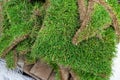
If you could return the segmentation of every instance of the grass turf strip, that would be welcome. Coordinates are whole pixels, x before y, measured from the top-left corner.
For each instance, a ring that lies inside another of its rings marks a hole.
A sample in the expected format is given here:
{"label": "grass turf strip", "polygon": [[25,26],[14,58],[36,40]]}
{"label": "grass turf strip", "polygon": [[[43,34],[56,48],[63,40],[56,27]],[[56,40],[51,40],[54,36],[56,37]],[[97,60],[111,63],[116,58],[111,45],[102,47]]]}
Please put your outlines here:
{"label": "grass turf strip", "polygon": [[[78,46],[73,45],[71,42],[73,36],[75,32],[78,28],[79,27],[78,18],[77,7],[76,3],[78,3],[74,0],[61,0],[57,1],[53,0],[50,0],[50,6],[47,11],[44,22],[43,21],[44,26],[42,28],[39,32],[39,35],[33,47],[32,52],[30,55],[33,59],[36,58],[41,58],[41,59],[46,61],[49,63],[54,63],[59,65],[63,65],[71,67],[80,77],[81,80],[109,80],[109,77],[111,73],[111,67],[112,59],[114,55],[113,52],[115,52],[115,39],[116,37],[113,28],[111,28],[111,27],[105,30],[100,31],[100,32],[102,36],[103,40],[101,40],[95,37],[94,36],[89,39],[86,41],[81,42]],[[93,29],[101,30],[101,26],[102,28],[104,24],[111,21],[110,17],[109,17],[107,12],[104,9],[104,8],[99,5],[97,5],[95,9],[95,13],[93,14],[91,22],[89,24],[91,25],[87,27],[93,27]],[[86,31],[87,34],[91,33],[88,31]]]}
{"label": "grass turf strip", "polygon": [[[26,47],[29,48],[29,46],[33,45],[32,48],[32,52],[26,55],[26,58],[31,61],[35,61],[34,60],[39,58],[44,60],[51,64],[55,67],[55,65],[62,65],[71,67],[80,77],[81,80],[109,80],[109,77],[111,73],[111,67],[112,59],[114,55],[113,52],[115,52],[115,39],[116,37],[113,28],[111,27],[105,30],[101,30],[104,26],[104,24],[111,22],[111,20],[107,13],[102,6],[95,4],[95,9],[92,15],[92,18],[88,25],[88,27],[85,32],[82,33],[84,34],[89,33],[91,37],[87,40],[82,41],[78,46],[73,45],[71,41],[72,41],[72,38],[76,31],[79,27],[79,20],[78,18],[79,16],[77,8],[77,4],[76,0],[50,0],[50,5],[46,12],[45,18],[43,22],[43,25],[41,29],[38,34],[35,44],[31,43],[29,45],[29,40],[27,40],[19,45],[18,46],[18,50],[24,50]],[[4,33],[3,37],[0,40],[0,53],[13,41],[15,37],[19,36],[32,31],[33,30],[34,20],[30,18],[32,14],[31,12],[33,9],[31,4],[27,4],[21,1],[13,0],[12,0],[8,3],[9,5],[10,6],[6,6],[5,9],[6,16],[5,20]],[[118,13],[119,15],[119,9],[118,4],[113,4],[113,2],[116,3],[116,0],[112,2],[108,1],[112,6],[116,12],[119,19]],[[94,31],[96,31],[97,29],[97,33],[101,35],[102,36],[102,40],[98,38],[96,38]],[[7,59],[9,65],[9,60],[12,60],[12,52],[10,52],[10,53],[6,59]],[[32,38],[33,41],[36,38]]]}

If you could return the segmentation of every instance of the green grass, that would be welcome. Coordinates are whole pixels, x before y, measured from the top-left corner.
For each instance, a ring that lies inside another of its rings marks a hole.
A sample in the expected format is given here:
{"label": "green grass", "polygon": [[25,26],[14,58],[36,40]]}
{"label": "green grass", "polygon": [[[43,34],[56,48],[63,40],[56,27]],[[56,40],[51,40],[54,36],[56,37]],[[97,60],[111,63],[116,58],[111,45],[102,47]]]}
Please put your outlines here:
{"label": "green grass", "polygon": [[32,21],[27,17],[30,17],[31,12],[29,11],[31,11],[30,7],[27,7],[30,5],[26,5],[26,7],[24,2],[19,3],[19,1],[13,1],[13,2],[11,1],[10,3],[6,4],[5,8],[4,8],[5,10],[4,11],[5,15],[4,15],[6,19],[4,26],[3,25],[4,32],[3,36],[0,40],[0,45],[1,43],[0,48],[0,52],[1,52],[9,45],[10,45],[15,38],[30,32],[30,31],[32,28]]}
{"label": "green grass", "polygon": [[14,69],[15,65],[14,56],[12,51],[10,52],[9,53],[6,57],[5,59],[7,63],[7,67],[11,69]]}
{"label": "green grass", "polygon": [[[80,80],[109,80],[109,78],[111,74],[111,70],[112,58],[115,56],[114,51],[115,53],[116,37],[115,32],[112,26],[104,30],[103,31],[104,24],[109,23],[112,21],[109,16],[105,9],[101,6],[96,4],[94,7],[94,12],[92,13],[92,17],[87,27],[84,31],[84,32],[79,35],[80,42],[77,46],[72,44],[72,39],[75,33],[78,29],[80,25],[79,22],[79,16],[77,2],[76,0],[50,0],[49,6],[47,10],[45,11],[42,5],[42,2],[40,5],[36,3],[32,5],[25,1],[17,0],[11,0],[11,1],[7,3],[4,7],[4,19],[5,17],[3,29],[4,28],[2,39],[1,37],[0,40],[0,53],[9,45],[10,45],[15,38],[25,34],[30,33],[30,37],[26,40],[21,43],[17,46],[17,50],[20,51],[27,50],[31,49],[31,52],[26,53],[26,59],[31,62],[33,62],[37,59],[40,59],[45,61],[54,67],[57,72],[57,68],[60,64],[61,65],[67,66],[74,70],[80,78]],[[116,12],[118,18],[120,21],[120,8],[118,4],[115,2],[118,0],[108,0],[109,4],[113,7],[115,12]],[[33,15],[33,12],[36,8],[40,10],[42,14],[42,17],[38,18]],[[12,50],[6,58],[7,61],[13,60],[13,54]],[[90,38],[84,39],[83,39],[83,34],[89,37]],[[11,61],[12,62],[8,62],[9,66],[13,66],[13,62]],[[100,39],[95,35],[101,35],[102,39]],[[41,30],[40,26],[42,26]]]}
{"label": "green grass", "polygon": [[[42,19],[44,18],[43,16],[45,13],[44,9],[42,6],[41,8],[42,4],[42,3],[40,4],[36,3],[32,5],[33,4],[31,4],[26,0],[20,1],[22,0],[11,0],[11,1],[6,3],[6,5],[5,3],[3,7],[4,11],[3,9],[4,13],[3,11],[4,17],[3,27],[4,31],[3,29],[3,34],[1,38],[0,39],[0,56],[4,49],[5,49],[17,38],[21,36],[26,34],[30,34],[30,37],[26,40],[18,45],[17,46],[16,50],[17,48],[18,52],[20,51],[29,50],[34,42],[38,32],[42,24]],[[34,13],[34,12],[36,9],[40,9],[40,13],[41,11],[42,13],[40,17],[35,16]],[[8,65],[10,65],[12,64],[8,62]],[[11,51],[9,54],[14,52]],[[8,58],[9,60],[9,57]]]}
{"label": "green grass", "polygon": [[[46,16],[44,22],[43,21],[44,27],[40,30],[39,35],[33,47],[32,52],[30,56],[34,59],[35,58],[41,58],[41,59],[46,61],[49,63],[54,63],[60,65],[68,66],[70,67],[80,76],[81,80],[109,80],[109,77],[111,73],[111,67],[112,59],[114,55],[113,52],[115,52],[115,39],[116,37],[113,28],[111,28],[111,27],[105,30],[101,30],[104,24],[110,22],[111,20],[107,13],[104,9],[103,7],[97,5],[97,7],[96,7],[90,23],[88,27],[92,27],[93,31],[96,30],[100,30],[103,40],[101,40],[95,37],[94,36],[87,40],[82,42],[77,46],[73,45],[71,42],[72,38],[79,26],[78,19],[77,7],[76,2],[75,0],[61,0],[59,1],[51,0],[50,7],[51,8],[48,8]],[[108,77],[104,78],[99,75],[105,75]],[[87,34],[91,33],[88,31],[86,31]]]}

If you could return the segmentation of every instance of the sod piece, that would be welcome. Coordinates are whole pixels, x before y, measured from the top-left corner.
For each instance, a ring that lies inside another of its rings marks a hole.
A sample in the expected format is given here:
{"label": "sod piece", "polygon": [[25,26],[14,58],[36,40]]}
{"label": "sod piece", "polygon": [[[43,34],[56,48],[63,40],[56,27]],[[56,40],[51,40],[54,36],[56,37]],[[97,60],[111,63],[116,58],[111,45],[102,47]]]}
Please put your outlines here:
{"label": "sod piece", "polygon": [[[39,35],[34,45],[33,46],[32,52],[30,55],[31,59],[33,59],[34,61],[35,58],[44,60],[51,64],[51,63],[54,64],[62,65],[70,67],[80,76],[80,80],[109,80],[109,77],[111,73],[111,67],[112,59],[114,55],[113,52],[115,52],[115,46],[116,40],[115,42],[116,37],[115,33],[112,27],[106,28],[108,29],[103,30],[103,26],[107,23],[111,22],[111,21],[110,17],[105,9],[101,6],[97,4],[96,4],[94,12],[92,16],[92,18],[88,25],[88,27],[85,32],[82,33],[85,35],[85,37],[87,33],[91,38],[84,40],[79,44],[76,46],[72,44],[72,38],[79,26],[79,24],[76,1],[74,0],[59,0],[61,1],[50,0],[50,6],[47,11],[46,14],[43,24],[44,25],[40,31],[39,30]],[[96,34],[95,35],[94,31],[98,31],[97,33],[99,33],[102,37],[102,39],[95,37]],[[91,28],[93,29],[88,29]]]}

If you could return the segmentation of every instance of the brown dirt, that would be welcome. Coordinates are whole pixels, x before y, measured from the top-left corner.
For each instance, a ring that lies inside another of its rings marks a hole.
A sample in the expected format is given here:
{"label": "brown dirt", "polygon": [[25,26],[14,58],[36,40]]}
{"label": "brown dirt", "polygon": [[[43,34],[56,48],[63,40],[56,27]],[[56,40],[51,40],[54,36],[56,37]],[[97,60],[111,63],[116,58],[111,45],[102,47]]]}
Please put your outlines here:
{"label": "brown dirt", "polygon": [[86,8],[85,1],[83,0],[78,0],[78,11],[79,9],[80,18],[81,22],[84,20],[86,12]]}
{"label": "brown dirt", "polygon": [[39,78],[43,80],[49,80],[52,73],[53,73],[53,69],[47,64],[41,61],[39,61],[31,68],[30,73],[31,73]]}
{"label": "brown dirt", "polygon": [[75,72],[71,70],[70,73],[72,77],[72,79],[70,80],[79,80],[78,75],[77,77],[76,73],[73,73]]}
{"label": "brown dirt", "polygon": [[82,29],[85,29],[87,24],[88,24],[89,20],[90,20],[91,14],[94,8],[94,2],[91,0],[89,0],[87,11],[87,12],[83,21],[80,28],[78,30],[74,36],[72,40],[72,43],[76,45],[79,43],[78,38],[80,32],[84,30]]}
{"label": "brown dirt", "polygon": [[65,67],[61,66],[60,67],[60,74],[61,80],[68,80],[69,78],[69,69]]}
{"label": "brown dirt", "polygon": [[60,69],[60,74],[61,80],[79,80],[79,78],[76,73],[73,73],[75,72],[68,67],[60,66],[59,71]]}
{"label": "brown dirt", "polygon": [[25,64],[23,68],[24,73],[25,73],[30,76],[36,80],[42,80],[40,79],[31,73],[30,72],[31,68],[35,65],[33,64]]}

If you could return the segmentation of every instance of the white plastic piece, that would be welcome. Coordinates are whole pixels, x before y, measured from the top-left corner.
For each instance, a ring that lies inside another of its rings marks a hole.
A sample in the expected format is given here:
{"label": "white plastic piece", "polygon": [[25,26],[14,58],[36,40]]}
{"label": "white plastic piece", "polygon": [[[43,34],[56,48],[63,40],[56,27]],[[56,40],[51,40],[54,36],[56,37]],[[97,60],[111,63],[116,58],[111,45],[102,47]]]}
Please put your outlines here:
{"label": "white plastic piece", "polygon": [[117,46],[117,52],[116,56],[113,60],[112,69],[112,74],[110,78],[110,80],[120,80],[120,42]]}
{"label": "white plastic piece", "polygon": [[9,69],[6,67],[6,63],[5,60],[1,59],[0,60],[0,80],[35,80],[27,76],[22,75],[22,73],[17,72],[20,70],[13,70]]}

